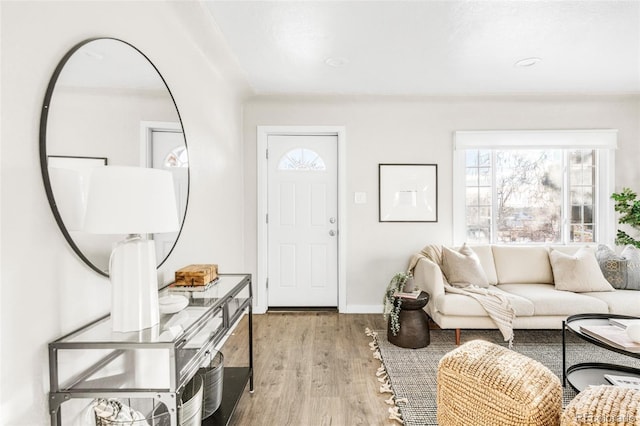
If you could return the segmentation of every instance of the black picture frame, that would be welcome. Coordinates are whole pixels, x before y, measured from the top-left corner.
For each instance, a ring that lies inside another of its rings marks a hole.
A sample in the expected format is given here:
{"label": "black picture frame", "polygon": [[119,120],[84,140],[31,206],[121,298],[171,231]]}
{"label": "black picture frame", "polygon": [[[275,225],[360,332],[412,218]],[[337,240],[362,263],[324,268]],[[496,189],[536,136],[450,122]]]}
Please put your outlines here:
{"label": "black picture frame", "polygon": [[47,155],[47,166],[70,168],[74,169],[80,167],[103,166],[109,165],[107,157],[74,156],[52,155]]}

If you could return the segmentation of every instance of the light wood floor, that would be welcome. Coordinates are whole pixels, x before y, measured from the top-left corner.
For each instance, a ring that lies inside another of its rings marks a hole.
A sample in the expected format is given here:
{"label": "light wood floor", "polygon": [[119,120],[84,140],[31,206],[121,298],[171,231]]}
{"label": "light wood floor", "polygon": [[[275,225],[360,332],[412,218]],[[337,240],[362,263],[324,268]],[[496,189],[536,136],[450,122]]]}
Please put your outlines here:
{"label": "light wood floor", "polygon": [[[371,340],[364,334],[365,328],[384,329],[385,325],[381,314],[362,315],[358,314],[340,314],[332,312],[310,312],[306,313],[269,313],[262,315],[254,315],[254,393],[250,394],[247,387],[241,399],[231,422],[232,426],[265,425],[284,425],[301,426],[324,425],[350,426],[355,425],[392,425],[397,423],[387,419],[389,406],[383,401],[390,395],[379,393],[380,384],[374,374],[381,363],[374,359],[368,345]],[[247,355],[246,315],[242,322],[224,346],[225,366],[246,365]]]}

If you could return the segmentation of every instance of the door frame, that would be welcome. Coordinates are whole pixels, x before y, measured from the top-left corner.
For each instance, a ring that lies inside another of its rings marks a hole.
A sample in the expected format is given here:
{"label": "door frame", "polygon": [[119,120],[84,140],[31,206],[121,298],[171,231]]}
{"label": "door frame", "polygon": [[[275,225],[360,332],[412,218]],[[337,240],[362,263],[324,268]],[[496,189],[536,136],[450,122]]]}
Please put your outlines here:
{"label": "door frame", "polygon": [[140,154],[139,161],[141,167],[150,167],[151,163],[151,158],[150,158],[152,138],[151,135],[153,131],[160,131],[178,132],[182,133],[184,138],[184,132],[180,122],[147,121],[140,121]]}
{"label": "door frame", "polygon": [[338,236],[337,240],[338,264],[338,312],[346,312],[346,219],[346,130],[344,126],[257,126],[257,149],[256,153],[257,169],[257,248],[256,301],[254,309],[256,313],[265,313],[268,308],[267,298],[268,256],[268,227],[266,221],[268,210],[268,174],[266,150],[269,136],[278,135],[302,136],[309,135],[325,135],[337,137],[337,174]]}

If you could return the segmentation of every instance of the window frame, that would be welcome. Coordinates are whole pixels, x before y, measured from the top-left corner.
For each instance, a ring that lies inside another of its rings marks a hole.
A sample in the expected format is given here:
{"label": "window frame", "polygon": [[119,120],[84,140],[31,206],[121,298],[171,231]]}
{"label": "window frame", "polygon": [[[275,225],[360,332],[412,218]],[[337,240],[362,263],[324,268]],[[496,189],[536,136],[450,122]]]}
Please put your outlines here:
{"label": "window frame", "polygon": [[[615,191],[615,151],[617,147],[617,129],[588,129],[586,130],[508,130],[484,131],[454,131],[453,154],[453,243],[459,245],[465,242],[467,234],[466,217],[466,184],[465,179],[466,153],[468,149],[545,149],[590,149],[596,151],[596,198],[594,206],[594,213],[597,223],[594,238],[594,244],[599,243],[612,245],[615,238],[615,217],[612,200],[609,195]],[[569,242],[569,229],[570,219],[567,211],[569,191],[566,191],[569,170],[565,167],[563,173],[563,203],[562,207],[563,221],[561,236],[562,240],[556,244],[562,245],[573,244],[586,244],[582,242]],[[515,244],[491,241],[490,244]],[[544,245],[550,243],[527,243]],[[491,188],[495,188],[494,181]]]}

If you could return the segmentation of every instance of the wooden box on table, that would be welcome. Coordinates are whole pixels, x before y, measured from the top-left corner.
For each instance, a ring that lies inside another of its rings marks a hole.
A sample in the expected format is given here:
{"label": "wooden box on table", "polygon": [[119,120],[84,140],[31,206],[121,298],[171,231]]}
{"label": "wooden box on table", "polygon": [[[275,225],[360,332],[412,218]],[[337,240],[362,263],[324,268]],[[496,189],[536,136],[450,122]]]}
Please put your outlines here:
{"label": "wooden box on table", "polygon": [[180,286],[204,286],[215,280],[218,276],[218,268],[216,264],[192,264],[175,271],[175,285]]}

